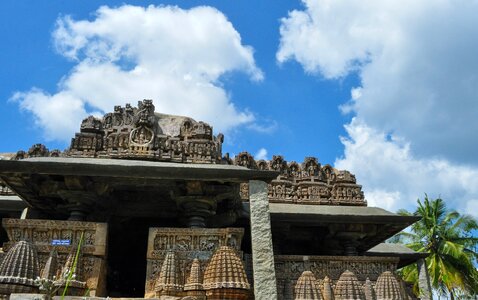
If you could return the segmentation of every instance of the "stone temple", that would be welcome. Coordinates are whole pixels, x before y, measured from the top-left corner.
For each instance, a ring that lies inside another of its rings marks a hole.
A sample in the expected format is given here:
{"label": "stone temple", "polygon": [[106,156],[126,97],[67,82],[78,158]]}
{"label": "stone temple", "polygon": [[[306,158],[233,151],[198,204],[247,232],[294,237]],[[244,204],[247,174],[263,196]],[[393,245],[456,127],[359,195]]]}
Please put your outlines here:
{"label": "stone temple", "polygon": [[[386,244],[385,240],[418,220],[415,216],[401,216],[376,207],[368,207],[361,188],[352,173],[321,164],[316,157],[307,157],[301,162],[287,161],[281,156],[273,156],[271,161],[256,160],[246,151],[232,157],[222,152],[223,134],[214,135],[211,125],[185,117],[156,113],[152,100],[142,100],[136,106],[117,107],[101,119],[92,116],[85,118],[66,151],[50,150],[40,144],[33,145],[28,151],[0,155],[0,214],[2,218],[0,264],[0,297],[15,299],[32,299],[26,294],[47,293],[59,295],[64,291],[73,299],[92,297],[176,299],[279,299],[283,300],[314,299],[415,299],[407,285],[394,275],[396,269],[423,259],[423,255],[396,244]],[[423,299],[429,299],[425,269],[421,269]],[[40,284],[41,280],[51,283],[49,290]]]}

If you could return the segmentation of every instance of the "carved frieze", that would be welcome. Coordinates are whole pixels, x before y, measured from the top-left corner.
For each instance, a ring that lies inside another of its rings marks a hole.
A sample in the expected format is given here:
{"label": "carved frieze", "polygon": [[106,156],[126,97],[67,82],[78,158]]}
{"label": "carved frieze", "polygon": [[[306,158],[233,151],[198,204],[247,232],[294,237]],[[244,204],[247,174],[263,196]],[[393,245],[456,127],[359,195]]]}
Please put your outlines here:
{"label": "carved frieze", "polygon": [[58,253],[57,260],[58,269],[55,273],[60,273],[62,269],[59,269],[67,263],[68,258],[77,246],[83,233],[83,241],[81,249],[82,254],[82,258],[80,262],[80,268],[77,273],[82,275],[77,279],[86,283],[86,287],[90,290],[90,295],[102,295],[105,291],[105,274],[107,225],[103,223],[72,221],[44,220],[27,219],[2,219],[2,226],[7,232],[9,241],[3,244],[4,251],[8,251],[12,245],[16,242],[24,240],[29,241],[34,245],[38,252],[40,270],[44,269],[51,252],[54,250]]}
{"label": "carved frieze", "polygon": [[210,259],[216,250],[223,246],[229,246],[240,253],[242,239],[244,232],[244,228],[150,228],[148,241],[147,256],[147,269],[146,274],[145,297],[150,298],[155,297],[155,282],[159,275],[161,270],[161,266],[167,253],[171,251],[175,252],[179,272],[179,280],[182,285],[186,283],[194,259],[198,259],[201,267],[201,273],[204,273],[206,267]]}
{"label": "carved frieze", "polygon": [[393,272],[397,269],[398,258],[392,257],[376,257],[354,256],[295,256],[291,255],[285,256],[278,255],[274,257],[277,281],[279,300],[294,300],[294,288],[298,279],[304,271],[311,271],[322,286],[324,277],[328,277],[333,287],[339,279],[342,273],[348,270],[354,273],[362,285],[368,277],[374,284],[382,273],[388,271]]}
{"label": "carved frieze", "polygon": [[50,151],[45,145],[41,144],[33,144],[27,152],[20,150],[10,159],[14,160],[18,160],[27,158],[40,157],[57,157],[61,156],[61,151],[57,149]]}
{"label": "carved frieze", "polygon": [[133,107],[128,104],[124,107],[115,106],[114,112],[105,114],[101,120],[91,116],[83,120],[79,131],[72,140],[70,148],[64,156],[81,157],[122,158],[197,163],[221,163],[223,135],[221,133],[216,137],[212,135],[212,127],[205,122],[197,122],[190,118],[157,114],[152,100],[138,101],[138,107]]}
{"label": "carved frieze", "polygon": [[[363,194],[361,185],[357,185],[355,176],[349,172],[344,170],[337,170],[329,165],[321,166],[315,157],[306,157],[302,164],[293,161],[289,163],[281,156],[273,156],[272,160],[268,161],[263,160],[255,161],[253,157],[247,152],[242,152],[235,157],[234,162],[235,165],[242,166],[253,169],[266,170],[274,170],[280,172],[279,176],[268,185],[268,197],[270,202],[304,204],[343,205],[366,206],[367,204]],[[248,201],[249,195],[248,183],[242,183],[240,190],[240,194],[242,201]]]}

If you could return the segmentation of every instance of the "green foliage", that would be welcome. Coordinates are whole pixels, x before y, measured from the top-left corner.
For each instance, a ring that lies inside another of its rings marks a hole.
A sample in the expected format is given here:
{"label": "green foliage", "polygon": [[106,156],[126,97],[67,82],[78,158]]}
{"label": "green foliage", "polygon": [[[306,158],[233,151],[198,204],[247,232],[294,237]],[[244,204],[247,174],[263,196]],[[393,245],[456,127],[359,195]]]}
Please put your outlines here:
{"label": "green foliage", "polygon": [[[404,231],[393,237],[390,241],[404,243],[410,248],[418,252],[425,252],[430,254],[425,260],[430,277],[432,287],[440,294],[449,294],[452,299],[456,297],[473,296],[478,294],[478,272],[476,268],[478,257],[476,250],[478,243],[478,238],[473,235],[473,231],[478,230],[478,222],[469,215],[462,215],[453,210],[448,210],[443,200],[439,198],[431,201],[426,194],[423,201],[417,200],[418,207],[413,214],[405,210],[397,212],[402,215],[413,215],[420,216],[421,220],[412,225],[409,232]],[[418,294],[418,273],[416,265],[410,265],[401,269],[399,273],[405,281],[414,283],[414,291]]]}
{"label": "green foliage", "polygon": [[[79,257],[80,251],[83,244],[84,236],[84,232],[82,232],[76,250],[74,259],[73,264],[71,268],[66,268],[59,277],[53,276],[53,279],[43,278],[37,277],[35,280],[35,284],[38,286],[41,293],[45,294],[47,299],[51,299],[64,284],[64,288],[62,293],[61,298],[63,300],[68,291],[71,281],[75,279],[76,275],[76,271]],[[89,294],[89,289],[85,292],[85,296]]]}
{"label": "green foliage", "polygon": [[74,259],[72,268],[68,271],[65,287],[62,294],[61,299],[63,300],[65,296],[67,293],[70,283],[75,277],[76,270],[79,256],[83,242],[84,234],[84,232],[82,232],[80,238],[76,251],[75,257]]}

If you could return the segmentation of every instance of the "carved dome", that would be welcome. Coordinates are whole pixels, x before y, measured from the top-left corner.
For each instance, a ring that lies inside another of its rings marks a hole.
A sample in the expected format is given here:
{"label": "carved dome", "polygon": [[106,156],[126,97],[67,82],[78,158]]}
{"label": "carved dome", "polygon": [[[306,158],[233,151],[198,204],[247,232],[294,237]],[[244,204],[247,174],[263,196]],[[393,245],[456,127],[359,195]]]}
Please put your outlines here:
{"label": "carved dome", "polygon": [[373,290],[372,284],[369,278],[367,276],[364,286],[364,291],[365,299],[368,300],[376,300],[374,289]]}
{"label": "carved dome", "polygon": [[226,246],[222,246],[213,255],[205,271],[203,285],[207,295],[207,299],[238,299],[236,300],[247,299],[250,287],[244,269],[243,263],[233,248]]}
{"label": "carved dome", "polygon": [[[79,267],[83,265],[83,246],[73,246],[70,251],[64,264],[62,268],[62,274],[68,274],[71,272],[75,275],[73,279],[68,282],[69,287],[82,289],[86,287],[86,282],[83,281],[83,268]],[[76,264],[75,262],[76,259]]]}
{"label": "carved dome", "polygon": [[190,273],[184,286],[184,291],[195,290],[203,290],[202,280],[201,276],[201,272],[200,268],[201,268],[199,259],[195,258],[192,263]]}
{"label": "carved dome", "polygon": [[37,290],[34,280],[39,276],[39,264],[37,251],[31,243],[24,241],[19,241],[7,252],[0,266],[0,294],[21,293],[29,293]]}
{"label": "carved dome", "polygon": [[179,269],[175,253],[172,251],[168,251],[166,255],[162,264],[159,276],[156,282],[155,290],[161,297],[162,295],[169,296],[175,296],[183,290],[183,287],[180,282],[180,278]]}
{"label": "carved dome", "polygon": [[[206,294],[204,290],[202,282],[201,269],[201,265],[199,259],[195,258],[192,262],[190,272],[188,277],[184,286],[184,290],[185,294],[193,299],[198,300],[206,300]],[[184,299],[186,298],[181,298]]]}
{"label": "carved dome", "polygon": [[335,300],[365,300],[361,284],[360,283],[354,273],[348,270],[342,273],[336,285],[335,290]]}
{"label": "carved dome", "polygon": [[334,296],[330,280],[328,276],[326,276],[323,281],[323,292],[322,292],[324,300],[334,300]]}
{"label": "carved dome", "polygon": [[58,275],[57,274],[58,262],[58,255],[56,251],[52,250],[49,256],[41,273],[41,278],[49,279],[52,280],[54,276]]}
{"label": "carved dome", "polygon": [[400,292],[400,286],[397,280],[393,274],[389,271],[384,271],[378,278],[375,286],[376,296],[376,300],[402,300],[403,298]]}
{"label": "carved dome", "polygon": [[320,300],[322,299],[318,284],[317,283],[317,279],[311,271],[304,271],[298,279],[294,289],[295,293],[295,300]]}

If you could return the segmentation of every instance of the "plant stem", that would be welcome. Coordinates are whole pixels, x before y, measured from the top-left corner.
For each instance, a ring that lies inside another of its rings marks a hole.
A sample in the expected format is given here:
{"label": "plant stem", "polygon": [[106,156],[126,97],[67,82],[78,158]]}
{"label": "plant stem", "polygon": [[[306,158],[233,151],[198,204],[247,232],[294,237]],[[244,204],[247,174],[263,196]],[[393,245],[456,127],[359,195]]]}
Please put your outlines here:
{"label": "plant stem", "polygon": [[80,250],[82,246],[84,234],[84,230],[81,234],[80,238],[73,263],[73,265],[69,272],[62,295],[61,299],[64,300],[64,298],[67,292],[70,282],[72,279],[73,275],[76,270],[76,268],[79,256]]}

